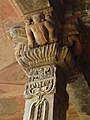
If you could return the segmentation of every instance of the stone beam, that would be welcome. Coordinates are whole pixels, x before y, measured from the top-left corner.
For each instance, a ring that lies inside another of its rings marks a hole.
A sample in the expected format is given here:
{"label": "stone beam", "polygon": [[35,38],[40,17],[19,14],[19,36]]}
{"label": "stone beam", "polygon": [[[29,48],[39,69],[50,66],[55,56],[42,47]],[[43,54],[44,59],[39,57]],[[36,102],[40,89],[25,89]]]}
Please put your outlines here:
{"label": "stone beam", "polygon": [[40,0],[10,0],[10,1],[22,16],[23,15],[29,14],[36,11],[39,11],[46,8],[50,7],[50,4],[48,0],[42,0],[44,1]]}

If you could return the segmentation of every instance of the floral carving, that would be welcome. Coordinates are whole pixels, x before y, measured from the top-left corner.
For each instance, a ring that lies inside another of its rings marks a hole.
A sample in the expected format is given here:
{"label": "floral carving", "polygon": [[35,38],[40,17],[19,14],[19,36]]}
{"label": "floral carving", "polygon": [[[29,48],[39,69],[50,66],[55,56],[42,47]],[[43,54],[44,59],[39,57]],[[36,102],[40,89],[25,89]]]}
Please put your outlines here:
{"label": "floral carving", "polygon": [[36,95],[41,95],[48,94],[52,92],[55,92],[56,76],[55,73],[56,72],[56,68],[53,66],[45,66],[31,70],[30,76],[29,79],[30,82],[26,83],[25,91],[26,99],[28,97],[32,97]]}

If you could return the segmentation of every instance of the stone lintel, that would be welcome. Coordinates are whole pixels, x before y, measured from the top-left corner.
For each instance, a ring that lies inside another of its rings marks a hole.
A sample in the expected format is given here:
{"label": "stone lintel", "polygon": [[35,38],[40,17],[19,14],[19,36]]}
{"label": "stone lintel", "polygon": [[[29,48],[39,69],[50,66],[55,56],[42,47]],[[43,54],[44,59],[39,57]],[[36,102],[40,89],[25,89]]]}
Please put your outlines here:
{"label": "stone lintel", "polygon": [[10,0],[10,1],[13,5],[17,11],[21,16],[24,15],[32,13],[36,11],[39,11],[44,9],[50,7],[50,5],[49,0]]}

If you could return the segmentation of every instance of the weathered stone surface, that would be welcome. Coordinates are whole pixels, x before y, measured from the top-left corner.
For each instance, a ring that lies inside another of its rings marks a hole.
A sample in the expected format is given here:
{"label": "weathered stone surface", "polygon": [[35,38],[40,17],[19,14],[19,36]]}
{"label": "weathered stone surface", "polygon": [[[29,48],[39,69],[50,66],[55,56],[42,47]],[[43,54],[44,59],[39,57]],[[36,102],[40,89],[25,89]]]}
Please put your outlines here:
{"label": "weathered stone surface", "polygon": [[80,120],[80,118],[72,102],[70,100],[69,103],[69,108],[67,112],[67,119],[65,120]]}
{"label": "weathered stone surface", "polygon": [[[17,87],[17,85],[15,86],[16,85],[12,86],[8,85],[7,83],[8,83],[11,84],[12,84],[12,82],[15,84],[22,84],[21,78],[23,80],[24,80],[23,75],[18,73],[18,67],[16,66],[17,67],[13,68],[17,70],[13,71],[13,73],[11,76],[9,69],[8,69],[6,73],[5,71],[0,73],[3,75],[1,75],[1,79],[0,80],[2,80],[4,84],[5,82],[6,84],[4,85],[0,85],[1,92],[0,93],[1,95],[5,97],[6,96],[10,95],[15,96],[18,92],[18,95],[23,93],[23,89],[21,87]],[[11,55],[9,55],[11,52],[11,47],[12,46],[8,47],[8,44],[5,43],[7,42],[3,43],[3,48],[1,47],[2,48],[1,53],[3,53],[3,52],[5,48],[5,54],[1,54],[2,55],[1,58],[1,63],[0,67],[2,68],[6,66],[12,62],[14,61],[10,60],[14,57],[10,56],[12,57],[8,57]],[[5,7],[5,3],[8,3],[8,0],[6,1],[2,0],[0,2],[2,1],[2,2],[4,6],[2,9],[2,14],[4,9],[5,11],[5,9],[7,10],[4,15],[4,16],[0,18],[4,18],[5,21],[3,22],[6,22],[6,26],[9,26],[8,27],[9,29],[10,25],[12,27],[13,24],[19,20],[17,19],[15,19],[15,17],[11,20],[11,18],[7,19],[7,18],[10,14],[12,16],[16,15],[16,14],[12,12],[8,12],[8,10],[11,11],[12,11],[11,7],[7,4]],[[22,113],[21,116],[16,115],[18,116],[16,117],[15,115],[11,116],[7,117],[9,116],[3,117],[5,118],[0,118],[0,120],[11,120],[9,119],[16,120],[20,120],[24,119],[22,117]],[[6,33],[5,35],[5,31],[2,37],[1,35],[2,38],[1,41],[2,39],[1,43],[2,43],[4,39],[6,42],[7,38],[5,40]],[[76,120],[77,118],[76,116],[72,117],[70,116],[71,117],[67,119],[71,120],[70,119]],[[88,51],[86,46],[86,48],[88,55],[87,54],[88,58],[89,58],[89,51],[88,53],[89,49],[89,45],[85,45],[88,46]],[[81,120],[83,120],[84,116],[86,120],[88,120],[87,116],[83,115],[85,116],[82,115]],[[5,29],[5,27],[5,26],[1,25],[1,28],[3,28],[4,27],[4,29],[2,29],[1,29],[1,33],[3,30],[9,30],[7,29]],[[74,3],[74,0],[65,0],[69,2],[67,3]],[[7,87],[6,91],[2,90],[4,89],[6,85],[7,84],[7,85],[6,89]],[[19,102],[23,100],[22,96],[19,100]],[[9,91],[9,92],[8,95],[6,92],[8,89]],[[15,91],[17,90],[18,89],[20,90],[15,93],[14,92]],[[8,55],[7,52],[8,48],[10,51],[9,50]],[[14,78],[12,81],[12,76],[14,76]],[[12,42],[9,42],[10,46]],[[10,79],[8,75],[9,74],[10,74]],[[8,20],[10,23],[10,24],[8,24]],[[18,82],[19,78],[21,80]],[[23,85],[24,83],[26,81],[23,81]],[[11,21],[14,21],[14,22],[11,23]],[[6,56],[7,58],[7,59],[4,57]],[[19,77],[18,79],[17,77],[18,75]],[[6,94],[2,95],[4,93],[6,93]],[[22,77],[19,76],[20,74]],[[13,92],[11,92],[10,91],[12,91],[13,89]],[[1,5],[2,5],[1,2],[0,4]],[[7,5],[8,7],[8,8],[6,7]],[[6,62],[5,60],[4,62],[5,58],[6,60]],[[6,76],[4,75],[5,73],[6,75]],[[63,107],[63,106],[64,105],[60,106]],[[1,8],[1,7],[0,5],[0,8]],[[9,73],[7,72],[9,71]],[[14,81],[15,79],[15,83]],[[12,89],[10,89],[11,87]],[[19,112],[18,114],[20,114]],[[71,114],[73,114],[72,112]],[[89,59],[88,60],[90,61]],[[12,69],[11,70],[12,72]],[[15,90],[14,89],[15,87]],[[58,104],[57,105],[58,107]]]}
{"label": "weathered stone surface", "polygon": [[[14,62],[14,63],[8,66],[1,70],[0,71],[0,83],[3,84],[14,84],[12,85],[18,84],[16,85],[20,84],[18,85],[24,85],[26,81],[27,77],[26,76],[22,70],[17,63],[18,62]],[[17,75],[18,73],[18,77]]]}
{"label": "weathered stone surface", "polygon": [[5,0],[0,0],[0,70],[10,64],[14,62],[15,61],[14,52],[13,46],[13,42],[9,39],[8,34],[7,34],[10,28],[17,23],[18,20],[20,20],[18,16],[10,4],[8,0],[7,1]]}
{"label": "weathered stone surface", "polygon": [[[24,103],[23,98],[22,96],[14,96],[10,97],[9,96],[2,98],[0,96],[0,120],[22,120],[22,115],[23,117],[22,113],[23,115],[23,107]],[[21,102],[19,101],[22,100]]]}
{"label": "weathered stone surface", "polygon": [[[26,81],[25,75],[24,74],[21,69],[20,70],[17,63],[14,64],[12,64],[4,69],[0,71],[0,120],[22,120],[23,118],[23,116],[24,102],[23,97],[24,85]],[[17,75],[18,73],[18,77]],[[19,75],[20,73],[20,77]]]}
{"label": "weathered stone surface", "polygon": [[70,83],[67,88],[68,92],[70,96],[70,98],[78,112],[79,116],[80,114],[81,119],[79,120],[89,120],[90,118],[90,92],[87,82],[86,82],[84,77],[83,76],[82,74],[79,79],[75,82],[74,83]]}

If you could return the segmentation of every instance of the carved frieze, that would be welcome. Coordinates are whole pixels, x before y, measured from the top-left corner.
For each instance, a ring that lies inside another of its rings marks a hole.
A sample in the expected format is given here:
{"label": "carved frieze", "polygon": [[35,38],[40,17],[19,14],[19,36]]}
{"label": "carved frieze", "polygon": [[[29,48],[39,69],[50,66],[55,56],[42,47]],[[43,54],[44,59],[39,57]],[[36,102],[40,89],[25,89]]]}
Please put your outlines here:
{"label": "carved frieze", "polygon": [[54,65],[47,65],[49,66],[44,66],[37,68],[31,69],[30,72],[29,81],[30,82],[26,83],[25,92],[26,99],[28,97],[36,97],[36,95],[40,96],[42,95],[49,94],[53,92],[55,92],[56,77],[56,69]]}

